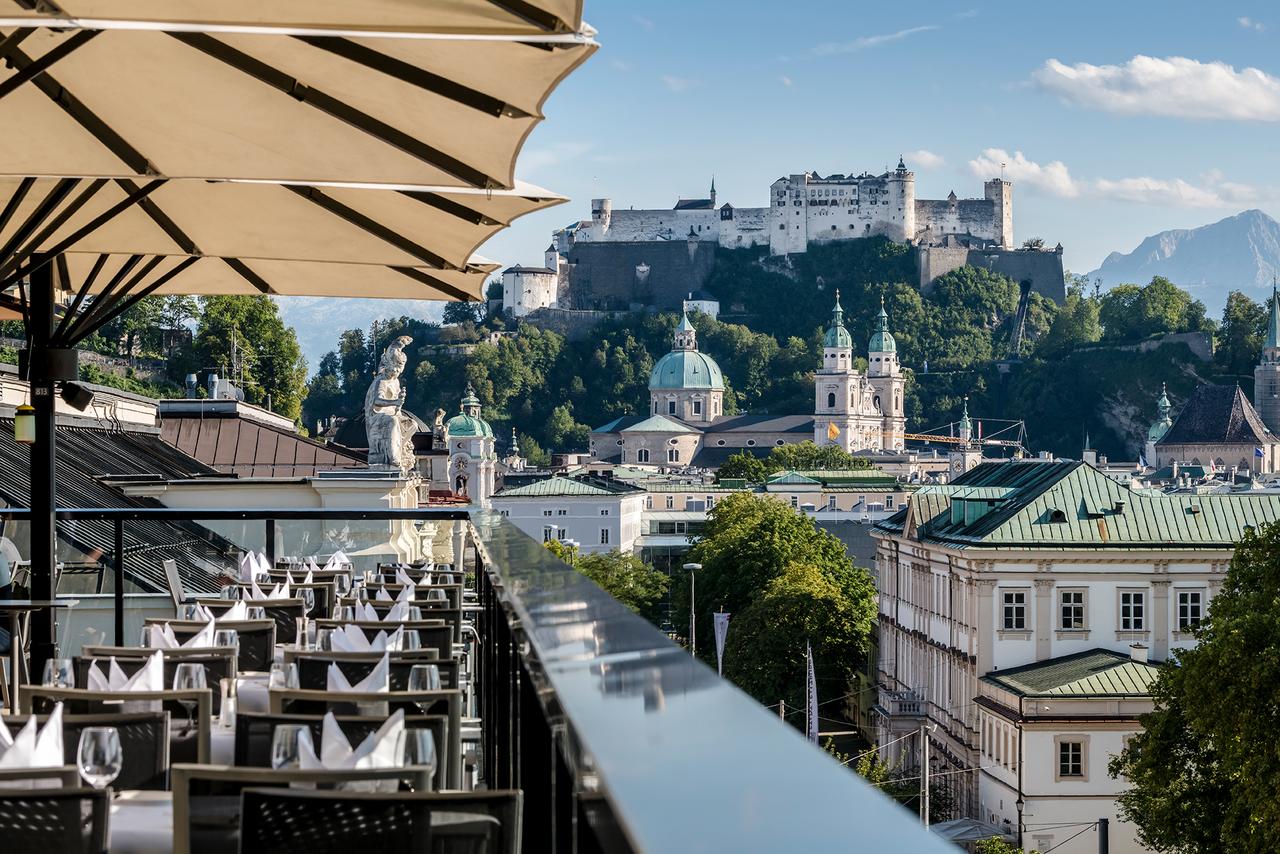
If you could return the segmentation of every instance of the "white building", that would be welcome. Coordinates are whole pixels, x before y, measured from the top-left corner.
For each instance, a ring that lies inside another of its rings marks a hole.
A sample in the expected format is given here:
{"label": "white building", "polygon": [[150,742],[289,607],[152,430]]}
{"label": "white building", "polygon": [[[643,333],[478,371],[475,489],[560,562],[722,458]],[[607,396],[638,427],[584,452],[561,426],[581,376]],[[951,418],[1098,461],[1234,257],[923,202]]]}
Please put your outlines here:
{"label": "white building", "polygon": [[[922,716],[936,725],[931,740],[938,771],[949,771],[960,814],[973,818],[1009,817],[1009,804],[990,803],[974,769],[990,764],[983,756],[980,680],[1024,666],[1108,650],[1127,656],[1132,644],[1146,645],[1154,662],[1194,643],[1192,631],[1219,589],[1237,541],[1246,528],[1280,520],[1280,494],[1187,495],[1131,490],[1081,462],[1012,461],[979,465],[950,484],[919,488],[901,513],[875,526],[879,599],[879,736],[890,761],[916,762],[912,738],[890,745],[891,739],[916,729]],[[1054,805],[1071,794],[1076,781],[1043,781],[1036,822],[1044,826],[1061,818]],[[1083,734],[1094,746],[1115,752],[1109,723],[1068,719],[1054,735]],[[1048,753],[1023,753],[1026,768],[1053,768]],[[1099,787],[1094,818],[1104,815],[1105,780],[1089,774]],[[1131,832],[1112,823],[1115,839]],[[1021,794],[1025,802],[1030,791],[1024,773]],[[1053,845],[1070,835],[1053,830]]]}
{"label": "white building", "polygon": [[545,250],[545,267],[512,266],[502,271],[503,311],[513,317],[520,317],[540,308],[556,307],[558,300],[561,259],[554,245]]}
{"label": "white building", "polygon": [[469,382],[458,413],[445,424],[445,441],[448,452],[448,485],[455,495],[467,497],[474,504],[487,508],[494,492],[497,461],[495,438],[490,425],[481,416],[481,404]]}
{"label": "white building", "polygon": [[554,540],[577,542],[582,554],[607,552],[618,549],[628,554],[634,551],[636,540],[641,536],[645,494],[643,490],[616,480],[592,476],[568,477],[557,476],[523,485],[505,488],[492,496],[492,507],[531,537],[542,542]]}
{"label": "white building", "polygon": [[852,338],[843,324],[843,312],[837,291],[831,323],[825,335],[823,364],[815,374],[815,411],[813,440],[817,445],[836,444],[849,452],[868,450],[902,451],[905,443],[904,383],[897,357],[895,340],[889,331],[887,314],[881,305],[877,329],[868,345],[868,370],[865,375],[855,367]]}

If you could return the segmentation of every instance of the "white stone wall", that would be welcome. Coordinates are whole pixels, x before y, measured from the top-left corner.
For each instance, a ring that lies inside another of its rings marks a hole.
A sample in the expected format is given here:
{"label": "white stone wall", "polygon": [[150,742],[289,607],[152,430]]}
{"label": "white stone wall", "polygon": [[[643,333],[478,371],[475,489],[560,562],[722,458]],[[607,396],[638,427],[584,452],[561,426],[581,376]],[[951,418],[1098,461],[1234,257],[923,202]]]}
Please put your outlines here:
{"label": "white stone wall", "polygon": [[502,274],[503,298],[503,307],[512,317],[521,317],[539,308],[556,307],[559,284],[558,275],[553,272],[535,272],[507,270]]}
{"label": "white stone wall", "polygon": [[555,529],[554,538],[579,542],[582,554],[601,553],[619,549],[625,552],[634,552],[635,542],[642,532],[641,519],[645,500],[641,493],[613,496],[568,496],[504,497],[499,494],[492,497],[492,506],[525,533],[539,542],[545,541],[547,527]]}

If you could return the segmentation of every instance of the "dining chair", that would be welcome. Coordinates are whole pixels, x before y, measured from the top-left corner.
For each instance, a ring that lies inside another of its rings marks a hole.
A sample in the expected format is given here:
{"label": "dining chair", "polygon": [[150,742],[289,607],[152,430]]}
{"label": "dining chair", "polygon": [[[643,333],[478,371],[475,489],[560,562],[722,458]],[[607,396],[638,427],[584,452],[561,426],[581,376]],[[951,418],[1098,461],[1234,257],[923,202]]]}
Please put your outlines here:
{"label": "dining chair", "polygon": [[[74,770],[77,764],[79,739],[83,730],[90,727],[112,727],[117,730],[121,742],[123,757],[122,767],[112,786],[119,790],[166,790],[168,785],[170,717],[168,711],[152,712],[87,714],[64,714],[62,720],[64,761]],[[7,717],[6,721],[11,730],[25,725],[31,715]],[[42,727],[47,719],[47,715],[38,715],[38,722]],[[64,785],[78,785],[73,773],[73,779]]]}
{"label": "dining chair", "polygon": [[[185,663],[199,664],[204,667],[207,685],[211,687],[218,686],[222,678],[234,678],[237,674],[237,649],[233,647],[198,647],[190,648],[160,649],[164,662],[164,684],[171,686],[178,666]],[[94,660],[101,660],[100,668],[104,667],[107,659],[114,658],[126,674],[132,676],[158,650],[138,647],[90,646],[83,647],[81,655],[73,657],[76,686],[87,687],[87,673]],[[213,714],[220,714],[221,695],[215,692]]]}
{"label": "dining chair", "polygon": [[[137,711],[164,711],[169,713],[169,757],[171,762],[194,760],[198,762],[207,761],[209,756],[213,689],[197,689],[144,691],[91,691],[87,689],[23,685],[20,689],[24,708],[31,708],[35,714],[49,714],[58,702],[64,703],[64,713],[70,715],[131,714]],[[153,707],[143,710],[134,704],[146,704]]]}
{"label": "dining chair", "polygon": [[[80,778],[77,764],[73,764],[35,768],[10,768],[0,769],[0,789],[17,788],[74,788],[80,785]],[[39,783],[34,786],[30,783]]]}
{"label": "dining chair", "polygon": [[[331,653],[319,652],[295,656],[294,660],[298,665],[300,688],[323,690],[327,688],[329,665],[336,664],[351,685],[368,676],[382,658],[381,653],[361,653],[347,654],[338,659],[330,658]],[[453,659],[440,659],[434,657],[435,650],[426,650],[433,658],[420,657],[404,658],[403,654],[389,653],[389,688],[394,691],[407,690],[410,674],[414,665],[431,664],[437,667],[442,688],[459,688],[459,663]]]}
{"label": "dining chair", "polygon": [[[262,607],[266,619],[273,621],[276,627],[276,638],[280,643],[291,642],[297,635],[297,621],[303,617],[305,612],[305,602],[300,598],[275,599],[244,600],[249,607]],[[207,608],[215,617],[236,605],[238,601],[223,599],[198,599],[197,603]]]}
{"label": "dining chair", "polygon": [[365,621],[316,620],[317,629],[328,628],[332,629],[345,625],[353,625],[361,629],[369,640],[373,639],[379,631],[390,633],[398,627],[403,627],[405,631],[417,632],[420,649],[435,650],[439,659],[449,659],[453,657],[454,627],[441,620],[432,619],[417,621],[406,621],[402,623],[392,623]]}
{"label": "dining chair", "polygon": [[0,839],[5,851],[32,852],[102,854],[108,847],[110,793],[107,789],[63,788],[59,789],[0,789]]}
{"label": "dining chair", "polygon": [[[274,655],[276,639],[276,621],[269,619],[216,622],[216,630],[235,630],[237,634],[237,665],[240,671],[269,672]],[[169,620],[161,618],[146,618],[145,622],[147,626],[166,624],[170,626],[179,642],[183,642],[206,627],[208,622],[184,620]],[[288,637],[292,638],[295,630],[291,628]]]}

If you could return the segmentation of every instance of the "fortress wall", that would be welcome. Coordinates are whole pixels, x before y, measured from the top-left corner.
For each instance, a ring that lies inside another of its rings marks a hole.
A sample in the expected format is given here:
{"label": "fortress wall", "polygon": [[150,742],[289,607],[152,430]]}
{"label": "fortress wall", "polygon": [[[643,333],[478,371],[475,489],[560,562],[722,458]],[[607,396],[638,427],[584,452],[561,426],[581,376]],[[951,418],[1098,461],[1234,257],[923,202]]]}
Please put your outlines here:
{"label": "fortress wall", "polygon": [[1039,293],[1061,303],[1065,296],[1064,274],[1061,254],[1055,252],[996,249],[979,250],[960,247],[938,247],[922,246],[917,248],[920,289],[927,295],[934,281],[940,276],[964,266],[984,268],[1007,276],[1015,282],[1031,280],[1033,292]]}

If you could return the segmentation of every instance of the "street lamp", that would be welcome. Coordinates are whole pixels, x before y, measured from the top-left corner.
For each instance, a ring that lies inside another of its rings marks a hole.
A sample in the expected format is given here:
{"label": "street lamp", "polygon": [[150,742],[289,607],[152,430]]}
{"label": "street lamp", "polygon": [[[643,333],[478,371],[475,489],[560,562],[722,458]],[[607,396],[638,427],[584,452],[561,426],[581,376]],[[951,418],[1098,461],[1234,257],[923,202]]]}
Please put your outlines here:
{"label": "street lamp", "polygon": [[1021,848],[1022,844],[1023,830],[1023,814],[1025,803],[1020,793],[1015,803],[1017,814],[1018,822],[1016,838],[1018,847]]}
{"label": "street lamp", "polygon": [[689,572],[690,582],[690,644],[691,654],[696,658],[696,610],[695,587],[695,572],[702,569],[702,565],[698,563],[687,563],[683,565],[683,569]]}

